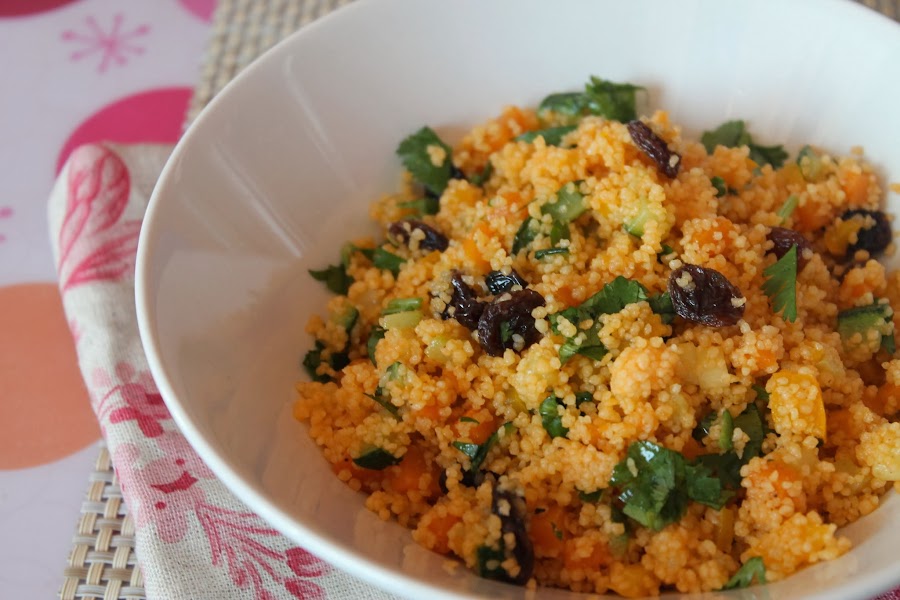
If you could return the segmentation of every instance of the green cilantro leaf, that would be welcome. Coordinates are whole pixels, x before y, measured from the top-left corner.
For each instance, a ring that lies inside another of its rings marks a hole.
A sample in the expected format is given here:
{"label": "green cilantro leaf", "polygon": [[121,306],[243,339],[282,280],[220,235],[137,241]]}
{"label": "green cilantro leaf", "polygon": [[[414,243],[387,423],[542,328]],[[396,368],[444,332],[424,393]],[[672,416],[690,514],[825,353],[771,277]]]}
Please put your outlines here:
{"label": "green cilantro leaf", "polygon": [[523,141],[532,144],[537,137],[542,137],[547,145],[552,146],[559,146],[564,136],[575,130],[576,126],[571,125],[562,126],[530,131],[523,133],[514,138],[517,141]]}
{"label": "green cilantro leaf", "polygon": [[328,375],[317,374],[317,368],[322,362],[322,353],[325,348],[324,343],[319,340],[316,340],[314,348],[308,351],[305,355],[302,364],[311,380],[322,383],[326,383],[332,380]]}
{"label": "green cilantro leaf", "polygon": [[469,177],[469,182],[475,185],[480,187],[484,185],[490,178],[493,172],[493,164],[490,162],[488,162],[482,171],[482,172]]}
{"label": "green cilantro leaf", "polygon": [[481,465],[494,445],[498,441],[500,429],[504,429],[508,433],[513,427],[512,423],[505,423],[492,433],[490,437],[483,443],[479,445],[469,442],[455,441],[451,444],[458,450],[470,458],[470,465],[467,471],[473,474],[478,471]]}
{"label": "green cilantro leaf", "polygon": [[568,428],[564,427],[561,422],[561,417],[558,410],[559,402],[556,396],[552,395],[546,398],[541,404],[539,408],[539,413],[542,418],[542,423],[544,428],[552,439],[558,437],[565,437],[568,432]]}
{"label": "green cilantro leaf", "polygon": [[676,313],[670,296],[668,292],[661,292],[661,293],[648,297],[648,302],[653,312],[660,316],[661,320],[664,324],[669,324],[673,322]]}
{"label": "green cilantro leaf", "polygon": [[752,557],[745,562],[723,587],[722,590],[745,588],[751,585],[755,579],[758,584],[766,584],[766,570],[762,557]]}
{"label": "green cilantro leaf", "polygon": [[757,395],[757,399],[761,400],[768,403],[770,398],[769,394],[764,387],[758,384],[753,384],[751,387]]}
{"label": "green cilantro leaf", "polygon": [[346,295],[350,286],[354,281],[352,277],[348,274],[344,265],[340,264],[338,265],[333,265],[321,270],[308,270],[309,274],[315,279],[325,283],[326,287],[335,294]]}
{"label": "green cilantro leaf", "polygon": [[398,203],[398,207],[411,210],[413,211],[415,216],[435,215],[439,212],[440,206],[439,198],[434,197],[425,197],[407,202]]}
{"label": "green cilantro leaf", "polygon": [[585,89],[585,94],[587,98],[586,106],[589,113],[622,122],[627,122],[637,118],[636,107],[636,92],[645,88],[627,83],[615,83],[592,76]]}
{"label": "green cilantro leaf", "polygon": [[627,83],[616,83],[591,76],[590,80],[585,86],[584,92],[555,93],[548,96],[538,106],[538,117],[545,119],[552,113],[561,121],[568,125],[576,123],[584,116],[589,114],[602,116],[608,119],[626,122],[636,118],[636,92],[645,88]]}
{"label": "green cilantro leaf", "polygon": [[718,176],[715,176],[710,179],[711,185],[715,188],[717,197],[721,197],[725,196],[728,192],[728,188],[723,178]]}
{"label": "green cilantro leaf", "polygon": [[701,137],[701,141],[709,154],[712,154],[716,146],[721,145],[727,147],[738,147],[746,145],[750,148],[749,157],[760,166],[769,164],[776,169],[782,166],[788,155],[781,145],[771,146],[762,146],[754,143],[742,120],[733,120],[724,123],[714,130],[705,132]]}
{"label": "green cilantro leaf", "polygon": [[398,276],[401,266],[406,262],[405,259],[379,247],[374,250],[372,259],[373,265],[377,268],[390,271],[396,278]]}
{"label": "green cilantro leaf", "polygon": [[781,312],[784,319],[791,322],[795,321],[797,317],[796,292],[797,268],[797,246],[795,245],[776,262],[763,270],[766,279],[762,289],[772,301],[775,313]]}
{"label": "green cilantro leaf", "polygon": [[399,408],[390,401],[384,394],[384,390],[379,385],[373,394],[364,394],[381,406],[397,419],[400,421]]}
{"label": "green cilantro leaf", "polygon": [[394,456],[382,448],[377,447],[368,451],[356,458],[353,458],[353,462],[359,467],[371,470],[382,470],[390,466],[395,465],[401,462],[402,458]]}
{"label": "green cilantro leaf", "polygon": [[598,502],[601,498],[603,493],[603,489],[599,489],[592,492],[585,492],[578,489],[578,496],[580,500],[584,503],[594,503]]}
{"label": "green cilantro leaf", "polygon": [[837,329],[844,345],[851,345],[855,334],[861,334],[863,340],[868,339],[870,332],[875,331],[880,335],[882,348],[890,354],[895,354],[896,346],[893,328],[893,310],[889,304],[876,302],[870,305],[848,309],[839,313],[838,318]]}
{"label": "green cilantro leaf", "polygon": [[373,365],[376,365],[375,354],[376,347],[379,341],[385,337],[386,329],[378,325],[374,325],[371,330],[367,342],[367,353]]}
{"label": "green cilantro leaf", "polygon": [[609,485],[617,490],[617,499],[624,505],[622,509],[626,515],[641,524],[657,531],[681,518],[691,500],[720,509],[731,496],[731,492],[723,489],[721,481],[703,464],[688,463],[682,454],[648,441],[640,441],[629,444],[625,459],[615,466]]}
{"label": "green cilantro leaf", "polygon": [[466,422],[478,424],[480,423],[478,420],[468,416],[463,416],[458,420],[461,422]]}
{"label": "green cilantro leaf", "polygon": [[538,233],[540,224],[538,220],[533,217],[527,217],[515,234],[511,251],[513,255],[525,248],[536,238]]}
{"label": "green cilantro leaf", "polygon": [[[404,139],[398,147],[396,152],[405,167],[417,182],[421,184],[434,196],[440,196],[444,190],[451,176],[452,168],[452,149],[440,139],[432,129],[426,126]],[[428,147],[437,147],[443,150],[445,155],[443,162],[437,166],[433,164]]]}

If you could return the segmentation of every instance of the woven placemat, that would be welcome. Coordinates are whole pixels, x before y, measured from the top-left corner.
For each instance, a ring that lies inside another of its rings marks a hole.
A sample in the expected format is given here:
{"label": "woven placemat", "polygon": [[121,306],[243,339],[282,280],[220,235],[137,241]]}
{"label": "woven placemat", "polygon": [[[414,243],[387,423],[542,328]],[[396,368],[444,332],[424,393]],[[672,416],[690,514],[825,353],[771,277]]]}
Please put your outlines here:
{"label": "woven placemat", "polygon": [[[81,507],[81,513],[69,558],[63,573],[64,581],[60,591],[60,600],[141,600],[146,598],[139,564],[135,553],[134,525],[126,510],[106,446],[102,442],[94,471],[89,477],[89,489]],[[186,116],[186,124],[190,123],[208,102],[245,66],[277,42],[304,25],[352,0],[219,0],[214,20],[213,30],[202,65],[201,75]],[[900,21],[900,0],[856,0],[862,4]]]}

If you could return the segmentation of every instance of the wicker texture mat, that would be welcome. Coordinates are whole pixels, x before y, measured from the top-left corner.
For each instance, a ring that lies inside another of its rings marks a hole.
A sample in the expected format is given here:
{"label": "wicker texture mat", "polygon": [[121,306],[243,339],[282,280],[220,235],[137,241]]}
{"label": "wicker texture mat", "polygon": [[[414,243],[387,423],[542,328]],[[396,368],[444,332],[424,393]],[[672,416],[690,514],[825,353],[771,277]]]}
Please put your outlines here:
{"label": "wicker texture mat", "polygon": [[[140,600],[146,598],[140,568],[134,550],[134,526],[127,512],[106,447],[101,442],[100,451],[81,510],[72,549],[63,573],[64,581],[60,591],[60,600]],[[347,0],[219,0],[210,41],[203,61],[201,75],[187,114],[186,123],[190,123],[204,106],[246,65],[277,42],[302,26],[351,1]],[[900,0],[856,0],[862,4],[900,21]]]}

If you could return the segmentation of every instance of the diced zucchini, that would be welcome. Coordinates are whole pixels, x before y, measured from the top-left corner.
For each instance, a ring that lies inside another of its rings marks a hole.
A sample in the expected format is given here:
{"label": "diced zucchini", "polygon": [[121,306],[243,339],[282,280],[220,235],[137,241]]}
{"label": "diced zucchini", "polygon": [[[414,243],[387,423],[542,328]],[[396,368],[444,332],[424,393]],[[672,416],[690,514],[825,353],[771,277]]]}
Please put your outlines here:
{"label": "diced zucchini", "polygon": [[389,301],[385,308],[382,310],[381,315],[385,316],[403,312],[419,310],[423,304],[423,300],[418,297],[412,297],[408,298],[399,298]]}
{"label": "diced zucchini", "polygon": [[[837,328],[842,340],[845,349],[855,348],[877,340],[879,346],[892,355],[895,351],[895,343],[892,317],[893,311],[889,304],[876,303],[871,305],[849,309],[839,313]],[[855,338],[856,334],[860,334],[861,338]]]}
{"label": "diced zucchini", "polygon": [[734,423],[730,411],[724,409],[720,419],[719,447],[724,451],[731,450],[733,446],[733,439]]}
{"label": "diced zucchini", "polygon": [[808,145],[806,145],[799,152],[796,162],[800,169],[801,173],[806,181],[811,182],[815,182],[819,180],[823,173],[823,163],[819,154]]}
{"label": "diced zucchini", "polygon": [[623,224],[625,231],[630,234],[637,237],[642,237],[644,233],[644,228],[648,221],[656,219],[654,213],[647,198],[643,196],[640,199],[640,208],[635,216],[626,220]]}
{"label": "diced zucchini", "polygon": [[410,329],[415,327],[421,320],[423,316],[422,312],[418,310],[413,310],[388,314],[381,319],[381,324],[386,330],[395,329]]}
{"label": "diced zucchini", "polygon": [[587,205],[584,199],[584,195],[579,190],[579,181],[568,183],[558,190],[555,201],[543,205],[541,209],[542,214],[550,215],[555,222],[564,223],[569,223],[573,221],[586,211]]}
{"label": "diced zucchini", "polygon": [[347,305],[341,312],[333,314],[331,318],[334,323],[344,328],[348,335],[348,336],[358,320],[359,316],[359,312],[357,308],[351,305]]}
{"label": "diced zucchini", "polygon": [[552,146],[559,146],[563,137],[574,130],[576,127],[574,124],[567,126],[562,126],[533,131],[526,132],[516,137],[514,141],[523,141],[532,144],[537,137],[542,137],[547,145]]}
{"label": "diced zucchini", "polygon": [[385,337],[386,329],[377,324],[371,329],[369,337],[367,341],[367,353],[372,363],[377,366],[375,355],[376,348],[379,341]]}

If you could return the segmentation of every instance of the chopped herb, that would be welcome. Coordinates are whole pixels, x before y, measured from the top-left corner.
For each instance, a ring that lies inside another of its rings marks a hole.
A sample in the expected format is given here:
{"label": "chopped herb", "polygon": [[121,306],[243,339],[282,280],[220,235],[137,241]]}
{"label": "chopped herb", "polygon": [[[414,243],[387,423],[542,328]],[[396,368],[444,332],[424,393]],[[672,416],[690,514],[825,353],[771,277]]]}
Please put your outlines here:
{"label": "chopped herb", "polygon": [[473,175],[469,179],[470,183],[477,186],[481,187],[489,180],[493,172],[493,166],[491,162],[488,162],[484,168],[481,173]]}
{"label": "chopped herb", "polygon": [[504,345],[510,340],[513,334],[508,321],[501,321],[499,326],[500,330],[500,335],[501,341]]}
{"label": "chopped herb", "polygon": [[729,411],[724,409],[720,418],[721,422],[720,426],[719,443],[720,449],[727,451],[733,449],[733,444],[734,420]]}
{"label": "chopped herb", "polygon": [[648,302],[653,312],[660,316],[662,323],[667,324],[671,324],[674,320],[676,313],[669,293],[666,291],[649,297]]}
{"label": "chopped herb", "polygon": [[402,459],[394,456],[382,448],[376,447],[366,452],[357,458],[353,458],[353,462],[359,467],[371,470],[382,470],[390,466],[400,463]]}
{"label": "chopped herb", "polygon": [[798,204],[798,197],[795,195],[790,195],[786,200],[780,209],[776,213],[781,219],[782,224],[792,215]]}
{"label": "chopped herb", "polygon": [[569,224],[556,221],[555,220],[551,222],[550,237],[551,244],[555,245],[559,243],[561,240],[570,238]]}
{"label": "chopped herb", "polygon": [[547,96],[538,107],[538,116],[545,119],[552,113],[560,120],[570,124],[576,123],[584,116],[590,114],[603,116],[609,119],[624,122],[630,121],[636,117],[636,91],[644,88],[627,83],[621,84],[591,77],[583,92],[557,93]]}
{"label": "chopped herb", "polygon": [[568,428],[564,427],[561,422],[561,417],[559,413],[559,401],[556,396],[551,395],[544,400],[540,406],[539,413],[542,418],[542,423],[544,428],[550,436],[551,439],[558,437],[565,437],[568,432]]}
{"label": "chopped herb", "polygon": [[762,289],[772,301],[775,313],[781,312],[785,321],[795,322],[797,316],[796,293],[797,267],[797,246],[795,245],[776,262],[763,270],[766,279]]}
{"label": "chopped herb", "polygon": [[613,314],[621,311],[626,305],[636,302],[648,300],[647,291],[640,283],[619,276],[579,306],[566,309],[550,316],[551,327],[555,333],[559,334],[557,323],[561,316],[577,327],[584,321],[591,320],[595,323],[587,330],[582,330],[574,336],[567,338],[559,352],[560,360],[564,363],[577,353],[598,360],[602,359],[608,351],[600,341],[598,335],[600,327],[599,317],[604,314]]}
{"label": "chopped herb", "polygon": [[533,217],[527,217],[518,230],[514,238],[511,252],[514,255],[526,247],[536,238],[539,227],[539,221]]}
{"label": "chopped herb", "polygon": [[322,362],[322,353],[325,348],[324,343],[319,340],[316,340],[314,348],[308,351],[304,357],[302,364],[312,381],[326,383],[333,380],[328,375],[318,374],[317,369]]}
{"label": "chopped herb", "polygon": [[329,364],[334,371],[339,371],[348,365],[350,361],[349,356],[347,352],[332,352],[329,359]]}
{"label": "chopped herb", "polygon": [[710,155],[718,144],[727,147],[738,147],[746,145],[750,148],[749,157],[760,166],[769,164],[776,169],[781,167],[788,155],[781,145],[771,146],[762,146],[754,143],[750,134],[746,130],[744,120],[734,120],[724,123],[715,130],[704,132],[700,140]]}
{"label": "chopped herb", "polygon": [[376,347],[379,341],[385,337],[386,329],[378,325],[374,325],[371,330],[367,342],[367,353],[373,365],[376,365],[375,355]]}
{"label": "chopped herb", "polygon": [[615,466],[609,484],[617,490],[617,500],[625,505],[622,510],[629,517],[641,524],[657,531],[681,518],[691,500],[719,509],[731,498],[731,492],[723,489],[721,481],[711,475],[710,470],[703,465],[688,463],[682,454],[648,441],[630,443],[625,459]]}
{"label": "chopped herb", "polygon": [[751,387],[757,395],[757,399],[761,400],[768,403],[770,398],[769,394],[764,387],[758,384],[753,384]]}
{"label": "chopped herb", "polygon": [[745,588],[751,585],[754,580],[759,584],[766,584],[766,570],[762,557],[752,557],[745,562],[723,587],[722,590]]}
{"label": "chopped herb", "polygon": [[593,394],[590,392],[584,391],[582,392],[577,392],[575,395],[575,401],[576,407],[581,405],[582,403],[589,402],[593,402]]}
{"label": "chopped herb", "polygon": [[[742,455],[738,456],[736,451],[732,449],[720,454],[710,454],[698,456],[694,462],[705,467],[716,477],[720,480],[724,489],[735,491],[740,489],[741,482],[740,468],[752,459],[762,454],[762,444],[767,432],[763,419],[755,403],[750,403],[739,416],[733,419],[733,427],[741,429],[749,438],[745,444]],[[707,435],[712,422],[707,420],[716,418],[715,412],[711,412],[704,420],[699,428],[704,424]],[[698,432],[695,428],[694,435],[695,439],[701,440],[703,436],[697,437]]]}
{"label": "chopped herb", "polygon": [[335,294],[346,295],[350,286],[354,281],[351,276],[347,273],[346,268],[342,263],[338,265],[333,265],[321,270],[308,270],[309,274],[315,279],[325,283],[326,287]]}
{"label": "chopped herb", "polygon": [[[443,142],[431,128],[424,127],[403,140],[398,147],[396,152],[405,167],[417,182],[421,184],[434,196],[441,196],[452,174],[452,150],[447,144]],[[444,151],[444,159],[438,167],[433,164],[429,147],[436,147]]]}
{"label": "chopped herb", "polygon": [[554,522],[551,522],[551,525],[554,536],[559,540],[563,540],[563,533]]}
{"label": "chopped herb", "polygon": [[400,419],[399,408],[392,403],[388,398],[385,398],[383,389],[379,385],[373,394],[364,394],[377,403],[399,420]]}
{"label": "chopped herb", "polygon": [[408,298],[399,298],[391,300],[382,311],[380,315],[384,316],[404,312],[417,310],[421,309],[423,302],[422,298],[418,297],[412,297]]}
{"label": "chopped herb", "polygon": [[461,417],[460,417],[459,421],[462,422],[466,422],[478,424],[480,423],[478,420],[471,417],[465,416]]}
{"label": "chopped herb", "polygon": [[662,257],[670,255],[676,253],[676,250],[668,244],[663,243],[661,246],[661,250],[658,256]]}
{"label": "chopped herb", "polygon": [[728,192],[728,188],[724,179],[718,176],[715,176],[710,179],[711,185],[715,188],[717,197],[721,197],[725,196]]}
{"label": "chopped herb", "polygon": [[599,489],[592,492],[585,492],[578,489],[578,496],[581,501],[585,503],[594,503],[598,502],[601,498],[603,493],[603,489]]}
{"label": "chopped herb", "polygon": [[469,442],[454,441],[452,444],[458,450],[470,458],[470,465],[466,472],[473,473],[478,471],[494,444],[498,441],[500,428],[508,432],[513,428],[512,423],[506,423],[494,431],[488,439],[480,445]]}
{"label": "chopped herb", "polygon": [[564,126],[554,127],[538,130],[529,131],[519,135],[513,139],[529,143],[533,143],[537,137],[542,137],[547,145],[552,146],[558,146],[562,143],[562,138],[569,133],[575,130],[574,124],[569,126]]}
{"label": "chopped herb", "polygon": [[434,197],[424,197],[419,199],[406,202],[399,203],[398,207],[411,210],[415,213],[416,216],[434,215],[438,213],[440,208],[439,198]]}
{"label": "chopped herb", "polygon": [[893,311],[890,305],[876,302],[870,305],[848,309],[839,313],[837,329],[845,346],[854,345],[854,337],[857,333],[861,334],[863,342],[868,339],[871,331],[877,332],[880,337],[880,347],[892,355],[896,352],[896,347],[892,320]]}
{"label": "chopped herb", "polygon": [[502,562],[506,559],[503,538],[501,537],[498,542],[501,547],[496,549],[486,545],[482,545],[477,548],[476,555],[476,571],[480,577],[488,579],[503,581],[507,581],[509,577],[508,573],[502,568]]}
{"label": "chopped herb", "polygon": [[372,259],[373,265],[377,268],[391,271],[395,277],[398,276],[401,267],[404,263],[405,259],[379,247],[374,250]]}
{"label": "chopped herb", "polygon": [[616,120],[624,123],[637,118],[636,105],[636,92],[645,88],[627,83],[617,83],[591,76],[590,82],[586,84],[585,93],[587,97],[587,109],[590,114],[599,115],[611,120]]}
{"label": "chopped herb", "polygon": [[341,313],[335,314],[332,318],[335,324],[342,326],[349,336],[359,317],[359,310],[355,307],[351,305],[347,305]]}
{"label": "chopped herb", "polygon": [[544,257],[561,254],[569,254],[569,249],[561,247],[551,247],[553,248],[544,249],[535,251],[534,258],[539,260],[544,258]]}

